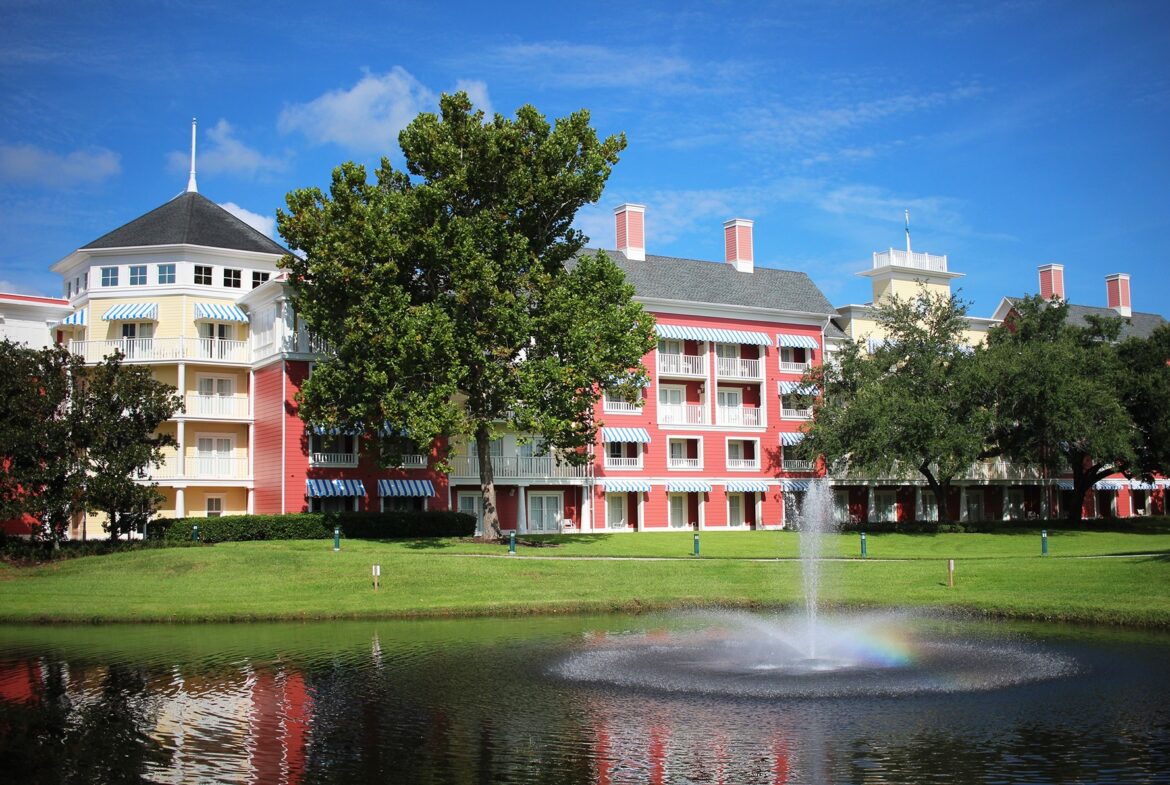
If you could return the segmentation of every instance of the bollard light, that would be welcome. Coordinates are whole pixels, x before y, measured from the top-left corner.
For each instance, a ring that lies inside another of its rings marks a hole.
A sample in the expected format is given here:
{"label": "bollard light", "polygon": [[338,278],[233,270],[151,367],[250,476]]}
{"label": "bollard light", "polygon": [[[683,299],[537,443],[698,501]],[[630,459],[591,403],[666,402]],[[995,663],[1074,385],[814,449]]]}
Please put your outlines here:
{"label": "bollard light", "polygon": [[340,527],[335,525],[334,530],[334,544],[333,549],[335,552],[340,550]]}
{"label": "bollard light", "polygon": [[1048,534],[1046,529],[1041,531],[1042,545],[1041,549],[1042,555],[1048,555]]}
{"label": "bollard light", "polygon": [[515,555],[516,551],[516,531],[512,530],[509,534],[509,546],[508,551],[509,555]]}
{"label": "bollard light", "polygon": [[867,537],[864,531],[860,533],[860,551],[862,559],[867,557]]}
{"label": "bollard light", "polygon": [[693,542],[693,554],[696,558],[700,556],[700,535],[695,532]]}
{"label": "bollard light", "polygon": [[200,534],[199,527],[197,524],[192,526],[192,535],[191,539],[196,542],[200,541]]}

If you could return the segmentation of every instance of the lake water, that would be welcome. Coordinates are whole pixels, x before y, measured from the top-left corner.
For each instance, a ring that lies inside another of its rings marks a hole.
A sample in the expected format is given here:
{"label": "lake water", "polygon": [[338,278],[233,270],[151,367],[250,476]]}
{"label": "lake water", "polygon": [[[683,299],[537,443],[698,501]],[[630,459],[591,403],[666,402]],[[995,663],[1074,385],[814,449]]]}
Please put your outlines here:
{"label": "lake water", "polygon": [[[933,634],[957,636],[963,670],[980,661],[1006,677],[982,681],[935,674],[922,690],[885,689],[906,665],[883,664],[855,672],[850,694],[752,693],[753,674],[728,675],[697,667],[673,641],[705,636],[718,617],[678,615],[200,626],[0,627],[0,782],[458,783],[988,783],[1097,783],[1170,782],[1170,636],[1049,626],[926,620]],[[1034,660],[1001,660],[1003,652],[1036,654]]]}

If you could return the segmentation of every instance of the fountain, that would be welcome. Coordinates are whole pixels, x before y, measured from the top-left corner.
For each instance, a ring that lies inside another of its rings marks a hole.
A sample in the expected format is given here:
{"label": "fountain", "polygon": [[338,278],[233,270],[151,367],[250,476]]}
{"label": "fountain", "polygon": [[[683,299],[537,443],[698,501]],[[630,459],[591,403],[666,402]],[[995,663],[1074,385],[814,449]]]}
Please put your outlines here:
{"label": "fountain", "polygon": [[974,623],[920,612],[892,611],[826,615],[819,613],[823,539],[833,522],[832,491],[825,481],[812,482],[798,518],[803,602],[803,610],[775,616],[729,611],[680,613],[663,620],[663,628],[648,634],[617,635],[594,641],[555,664],[553,673],[566,680],[658,691],[772,698],[813,698],[854,696],[887,696],[995,689],[1075,673],[1076,662],[1031,643],[1004,637]]}

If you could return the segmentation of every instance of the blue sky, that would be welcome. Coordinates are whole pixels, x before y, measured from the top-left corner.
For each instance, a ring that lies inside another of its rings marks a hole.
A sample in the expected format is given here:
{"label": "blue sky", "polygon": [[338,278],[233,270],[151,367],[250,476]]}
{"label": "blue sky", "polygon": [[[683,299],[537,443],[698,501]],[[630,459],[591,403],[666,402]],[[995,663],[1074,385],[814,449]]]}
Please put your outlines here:
{"label": "blue sky", "polygon": [[0,238],[0,290],[58,294],[59,282],[46,268],[79,246],[166,201],[185,187],[190,118],[199,117],[199,191],[269,224],[290,189],[327,183],[331,168],[347,159],[373,164],[384,153],[400,164],[396,133],[416,112],[435,109],[439,93],[464,87],[480,105],[508,115],[525,102],[554,117],[585,107],[602,135],[624,131],[630,143],[599,205],[581,212],[578,223],[598,245],[613,247],[612,207],[623,201],[646,203],[648,252],[720,260],[722,221],[732,217],[754,218],[757,264],[807,271],[836,305],[869,300],[868,281],[853,274],[868,267],[872,251],[904,246],[903,209],[910,209],[914,249],[947,254],[974,315],[989,316],[1002,295],[1037,290],[1037,265],[1062,262],[1071,301],[1104,305],[1105,274],[1131,273],[1134,309],[1166,313],[1170,264],[1170,2],[848,2],[539,4],[118,2],[52,3],[0,0]]}

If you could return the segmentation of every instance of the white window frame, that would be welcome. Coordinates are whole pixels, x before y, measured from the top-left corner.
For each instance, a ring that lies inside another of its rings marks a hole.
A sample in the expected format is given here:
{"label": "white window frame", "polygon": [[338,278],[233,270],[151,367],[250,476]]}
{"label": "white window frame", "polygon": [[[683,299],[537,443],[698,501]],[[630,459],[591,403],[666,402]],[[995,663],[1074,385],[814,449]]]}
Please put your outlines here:
{"label": "white window frame", "polygon": [[[156,273],[159,285],[175,284],[177,280],[177,267],[175,263],[158,263]],[[164,276],[164,270],[169,274]]]}
{"label": "white window frame", "polygon": [[[689,508],[688,501],[689,494],[685,493],[668,493],[668,528],[673,529],[690,529],[692,522],[686,520]],[[677,499],[681,499],[681,515],[682,519],[681,523],[676,524],[674,505]]]}
{"label": "white window frame", "polygon": [[[629,415],[635,415],[641,413],[643,407],[636,402],[632,403],[622,400],[611,400],[609,391],[603,392],[603,411],[608,414]],[[638,402],[643,401],[644,396],[639,392]]]}
{"label": "white window frame", "polygon": [[[128,286],[144,286],[148,284],[148,265],[144,264],[138,265],[130,265],[128,268]],[[136,271],[141,273],[141,281],[135,283]]]}
{"label": "white window frame", "polygon": [[[205,517],[210,518],[223,516],[225,507],[225,494],[206,494],[204,507],[205,511]],[[219,508],[213,513],[212,504],[214,501]]]}
{"label": "white window frame", "polygon": [[969,513],[975,499],[978,500],[979,517],[973,520],[982,520],[986,513],[986,502],[982,488],[973,488],[969,487],[965,489],[963,508],[961,511],[963,521],[968,521],[972,520]]}
{"label": "white window frame", "polygon": [[[1004,520],[1022,520],[1026,519],[1026,493],[1023,488],[1009,486],[1004,489],[1003,496],[1003,505],[1002,516]],[[1013,502],[1013,497],[1018,498],[1018,504]]]}
{"label": "white window frame", "polygon": [[[310,467],[333,467],[352,468],[358,465],[360,458],[361,446],[358,434],[317,434],[310,431],[308,435],[308,454]],[[352,450],[344,452],[329,452],[320,449],[314,450],[314,441],[327,438],[352,439]],[[325,455],[348,456],[336,460],[324,461],[314,456]]]}
{"label": "white window frame", "polygon": [[[705,465],[704,454],[704,441],[701,436],[689,435],[666,435],[666,451],[667,467],[668,471],[694,471],[703,470]],[[672,441],[698,441],[697,454],[697,466],[693,467],[683,466],[671,466],[672,461],[670,448]]]}
{"label": "white window frame", "polygon": [[252,270],[252,289],[259,287],[270,280],[271,274],[270,272],[256,270]]}
{"label": "white window frame", "polygon": [[456,492],[456,500],[455,512],[464,512],[462,501],[465,498],[472,498],[477,500],[474,505],[474,513],[476,517],[476,534],[482,534],[483,528],[482,491],[467,491],[461,490]]}
{"label": "white window frame", "polygon": [[[725,438],[725,465],[728,471],[759,471],[762,466],[762,457],[760,451],[760,439],[738,436],[729,436]],[[734,467],[730,466],[731,457],[730,452],[730,443],[735,442],[741,443],[741,461],[743,452],[742,443],[746,442],[750,442],[754,443],[755,467]]]}
{"label": "white window frame", "polygon": [[[526,494],[525,503],[526,507],[524,511],[527,530],[532,533],[556,533],[563,529],[566,519],[565,513],[564,492],[547,490],[530,491]],[[533,525],[531,514],[533,501],[537,498],[556,498],[559,506],[559,512],[553,529],[536,529]]]}
{"label": "white window frame", "polygon": [[[727,525],[731,528],[742,528],[747,525],[746,512],[746,494],[742,492],[730,492],[726,494],[726,515]],[[733,498],[737,500],[739,505],[739,518],[738,522],[733,520],[731,512]]]}
{"label": "white window frame", "polygon": [[120,268],[117,266],[104,266],[100,268],[101,280],[101,287],[106,288],[110,288],[119,286],[120,274]]}
{"label": "white window frame", "polygon": [[837,523],[842,524],[852,523],[853,522],[849,504],[850,500],[850,491],[847,489],[833,489],[833,498],[834,516]]}
{"label": "white window frame", "polygon": [[917,489],[918,495],[918,503],[916,513],[916,519],[920,521],[938,521],[938,512],[937,503],[932,490],[928,487],[920,487]]}
{"label": "white window frame", "polygon": [[[226,458],[231,462],[229,466],[231,470],[228,474],[235,475],[236,462],[236,435],[231,433],[215,432],[196,432],[191,443],[195,446],[194,462],[198,471],[200,459],[205,458],[219,458],[224,457],[214,447],[219,440],[226,440],[230,444]],[[201,452],[199,448],[200,439],[210,439],[213,445],[213,452],[209,454]]]}
{"label": "white window frame", "polygon": [[[897,491],[889,489],[874,489],[872,492],[874,496],[874,518],[873,522],[892,523],[897,523]],[[888,509],[888,517],[883,512]],[[888,500],[888,504],[884,503],[883,500]]]}
{"label": "white window frame", "polygon": [[[210,265],[193,265],[193,275],[192,280],[195,285],[202,286],[209,286],[213,285],[214,277],[214,266]],[[208,279],[205,283],[198,280],[202,270],[206,270]]]}
{"label": "white window frame", "polygon": [[[607,530],[624,530],[629,528],[628,514],[629,501],[627,493],[605,493],[605,524]],[[622,514],[619,520],[615,523],[611,515],[612,510],[611,505],[613,501],[619,501],[621,505]]]}
{"label": "white window frame", "polygon": [[224,288],[242,289],[243,271],[239,268],[222,268],[222,282]]}

